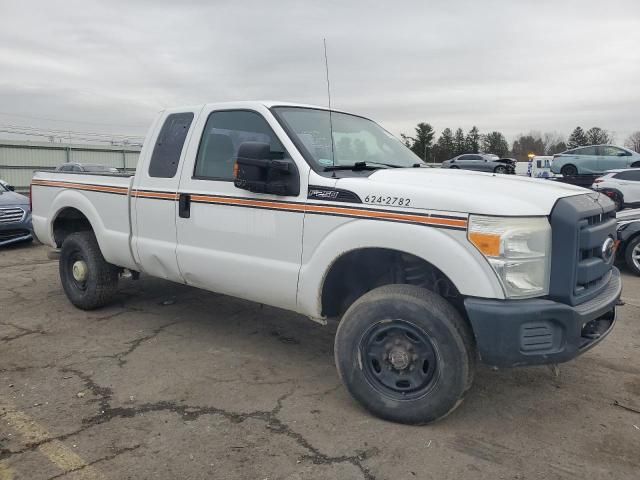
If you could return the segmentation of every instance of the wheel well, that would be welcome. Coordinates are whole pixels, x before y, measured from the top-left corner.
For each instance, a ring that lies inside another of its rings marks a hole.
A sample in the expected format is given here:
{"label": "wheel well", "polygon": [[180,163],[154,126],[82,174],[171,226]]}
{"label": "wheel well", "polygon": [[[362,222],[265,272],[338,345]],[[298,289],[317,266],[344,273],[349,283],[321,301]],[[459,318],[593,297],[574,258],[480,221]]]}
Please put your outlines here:
{"label": "wheel well", "polygon": [[637,161],[631,164],[632,169],[633,168],[637,168],[640,167],[640,161]]}
{"label": "wheel well", "polygon": [[369,291],[381,286],[391,284],[408,284],[420,286],[439,294],[448,301],[466,318],[462,297],[452,281],[440,270],[422,258],[397,250],[378,248],[364,248],[345,253],[335,261],[326,277],[323,285],[321,298],[322,306],[322,315],[330,317],[340,317],[356,299]]}
{"label": "wheel well", "polygon": [[57,247],[60,248],[67,236],[73,233],[81,231],[93,231],[93,227],[85,215],[81,211],[71,207],[67,207],[60,212],[54,221],[53,226],[53,236]]}

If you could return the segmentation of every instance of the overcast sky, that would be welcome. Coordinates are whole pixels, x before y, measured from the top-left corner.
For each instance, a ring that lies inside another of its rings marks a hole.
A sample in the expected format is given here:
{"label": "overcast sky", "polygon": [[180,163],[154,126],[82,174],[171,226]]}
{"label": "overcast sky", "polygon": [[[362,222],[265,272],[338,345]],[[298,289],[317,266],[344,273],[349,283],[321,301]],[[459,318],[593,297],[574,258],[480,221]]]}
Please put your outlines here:
{"label": "overcast sky", "polygon": [[577,124],[587,128],[596,125],[614,132],[618,144],[632,131],[640,129],[640,0],[578,1],[383,1],[195,1],[58,1],[0,0],[0,123],[101,132],[143,134],[156,112],[167,106],[232,100],[273,99],[327,105],[322,38],[327,37],[333,106],[374,118],[394,133],[410,133],[418,121],[429,121],[439,134],[444,127],[469,129],[475,123],[482,132],[501,130],[511,142],[516,134],[533,130],[569,133]]}

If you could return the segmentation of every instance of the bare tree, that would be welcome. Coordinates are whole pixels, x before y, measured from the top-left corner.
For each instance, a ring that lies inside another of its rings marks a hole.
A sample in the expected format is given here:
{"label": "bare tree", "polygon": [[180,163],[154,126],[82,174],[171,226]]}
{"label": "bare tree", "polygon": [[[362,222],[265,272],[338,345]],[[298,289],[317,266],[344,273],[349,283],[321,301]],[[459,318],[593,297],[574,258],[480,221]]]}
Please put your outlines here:
{"label": "bare tree", "polygon": [[637,132],[634,132],[626,139],[625,144],[626,147],[636,152],[640,152],[640,131],[635,131]]}

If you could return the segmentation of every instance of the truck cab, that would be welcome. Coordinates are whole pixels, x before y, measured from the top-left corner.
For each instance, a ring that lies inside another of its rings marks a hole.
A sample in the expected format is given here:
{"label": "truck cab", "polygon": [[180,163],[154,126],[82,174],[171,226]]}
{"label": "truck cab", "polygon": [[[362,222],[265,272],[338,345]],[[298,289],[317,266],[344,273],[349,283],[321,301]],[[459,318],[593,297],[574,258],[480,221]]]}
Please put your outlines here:
{"label": "truck cab", "polygon": [[61,283],[71,302],[80,308],[97,308],[110,301],[122,272],[129,270],[298,312],[320,323],[338,319],[334,353],[339,374],[351,394],[375,415],[405,423],[428,423],[453,411],[469,388],[477,360],[498,368],[568,361],[603,340],[615,324],[615,306],[621,292],[620,275],[613,265],[615,228],[614,204],[607,198],[574,186],[520,177],[456,170],[423,168],[422,161],[377,123],[357,115],[318,107],[278,102],[238,102],[170,109],[157,116],[145,140],[135,175],[38,172],[33,178],[34,229],[40,239],[60,252]]}

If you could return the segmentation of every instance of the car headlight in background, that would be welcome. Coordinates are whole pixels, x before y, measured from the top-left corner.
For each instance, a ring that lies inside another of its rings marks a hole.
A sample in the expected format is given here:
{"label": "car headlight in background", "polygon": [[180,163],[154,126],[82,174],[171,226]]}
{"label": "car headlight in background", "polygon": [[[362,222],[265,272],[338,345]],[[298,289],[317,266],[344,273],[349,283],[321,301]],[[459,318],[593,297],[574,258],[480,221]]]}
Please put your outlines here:
{"label": "car headlight in background", "polygon": [[471,215],[469,221],[468,238],[487,259],[500,280],[507,298],[526,298],[548,294],[550,277],[551,239],[551,227],[546,217],[495,217]]}

